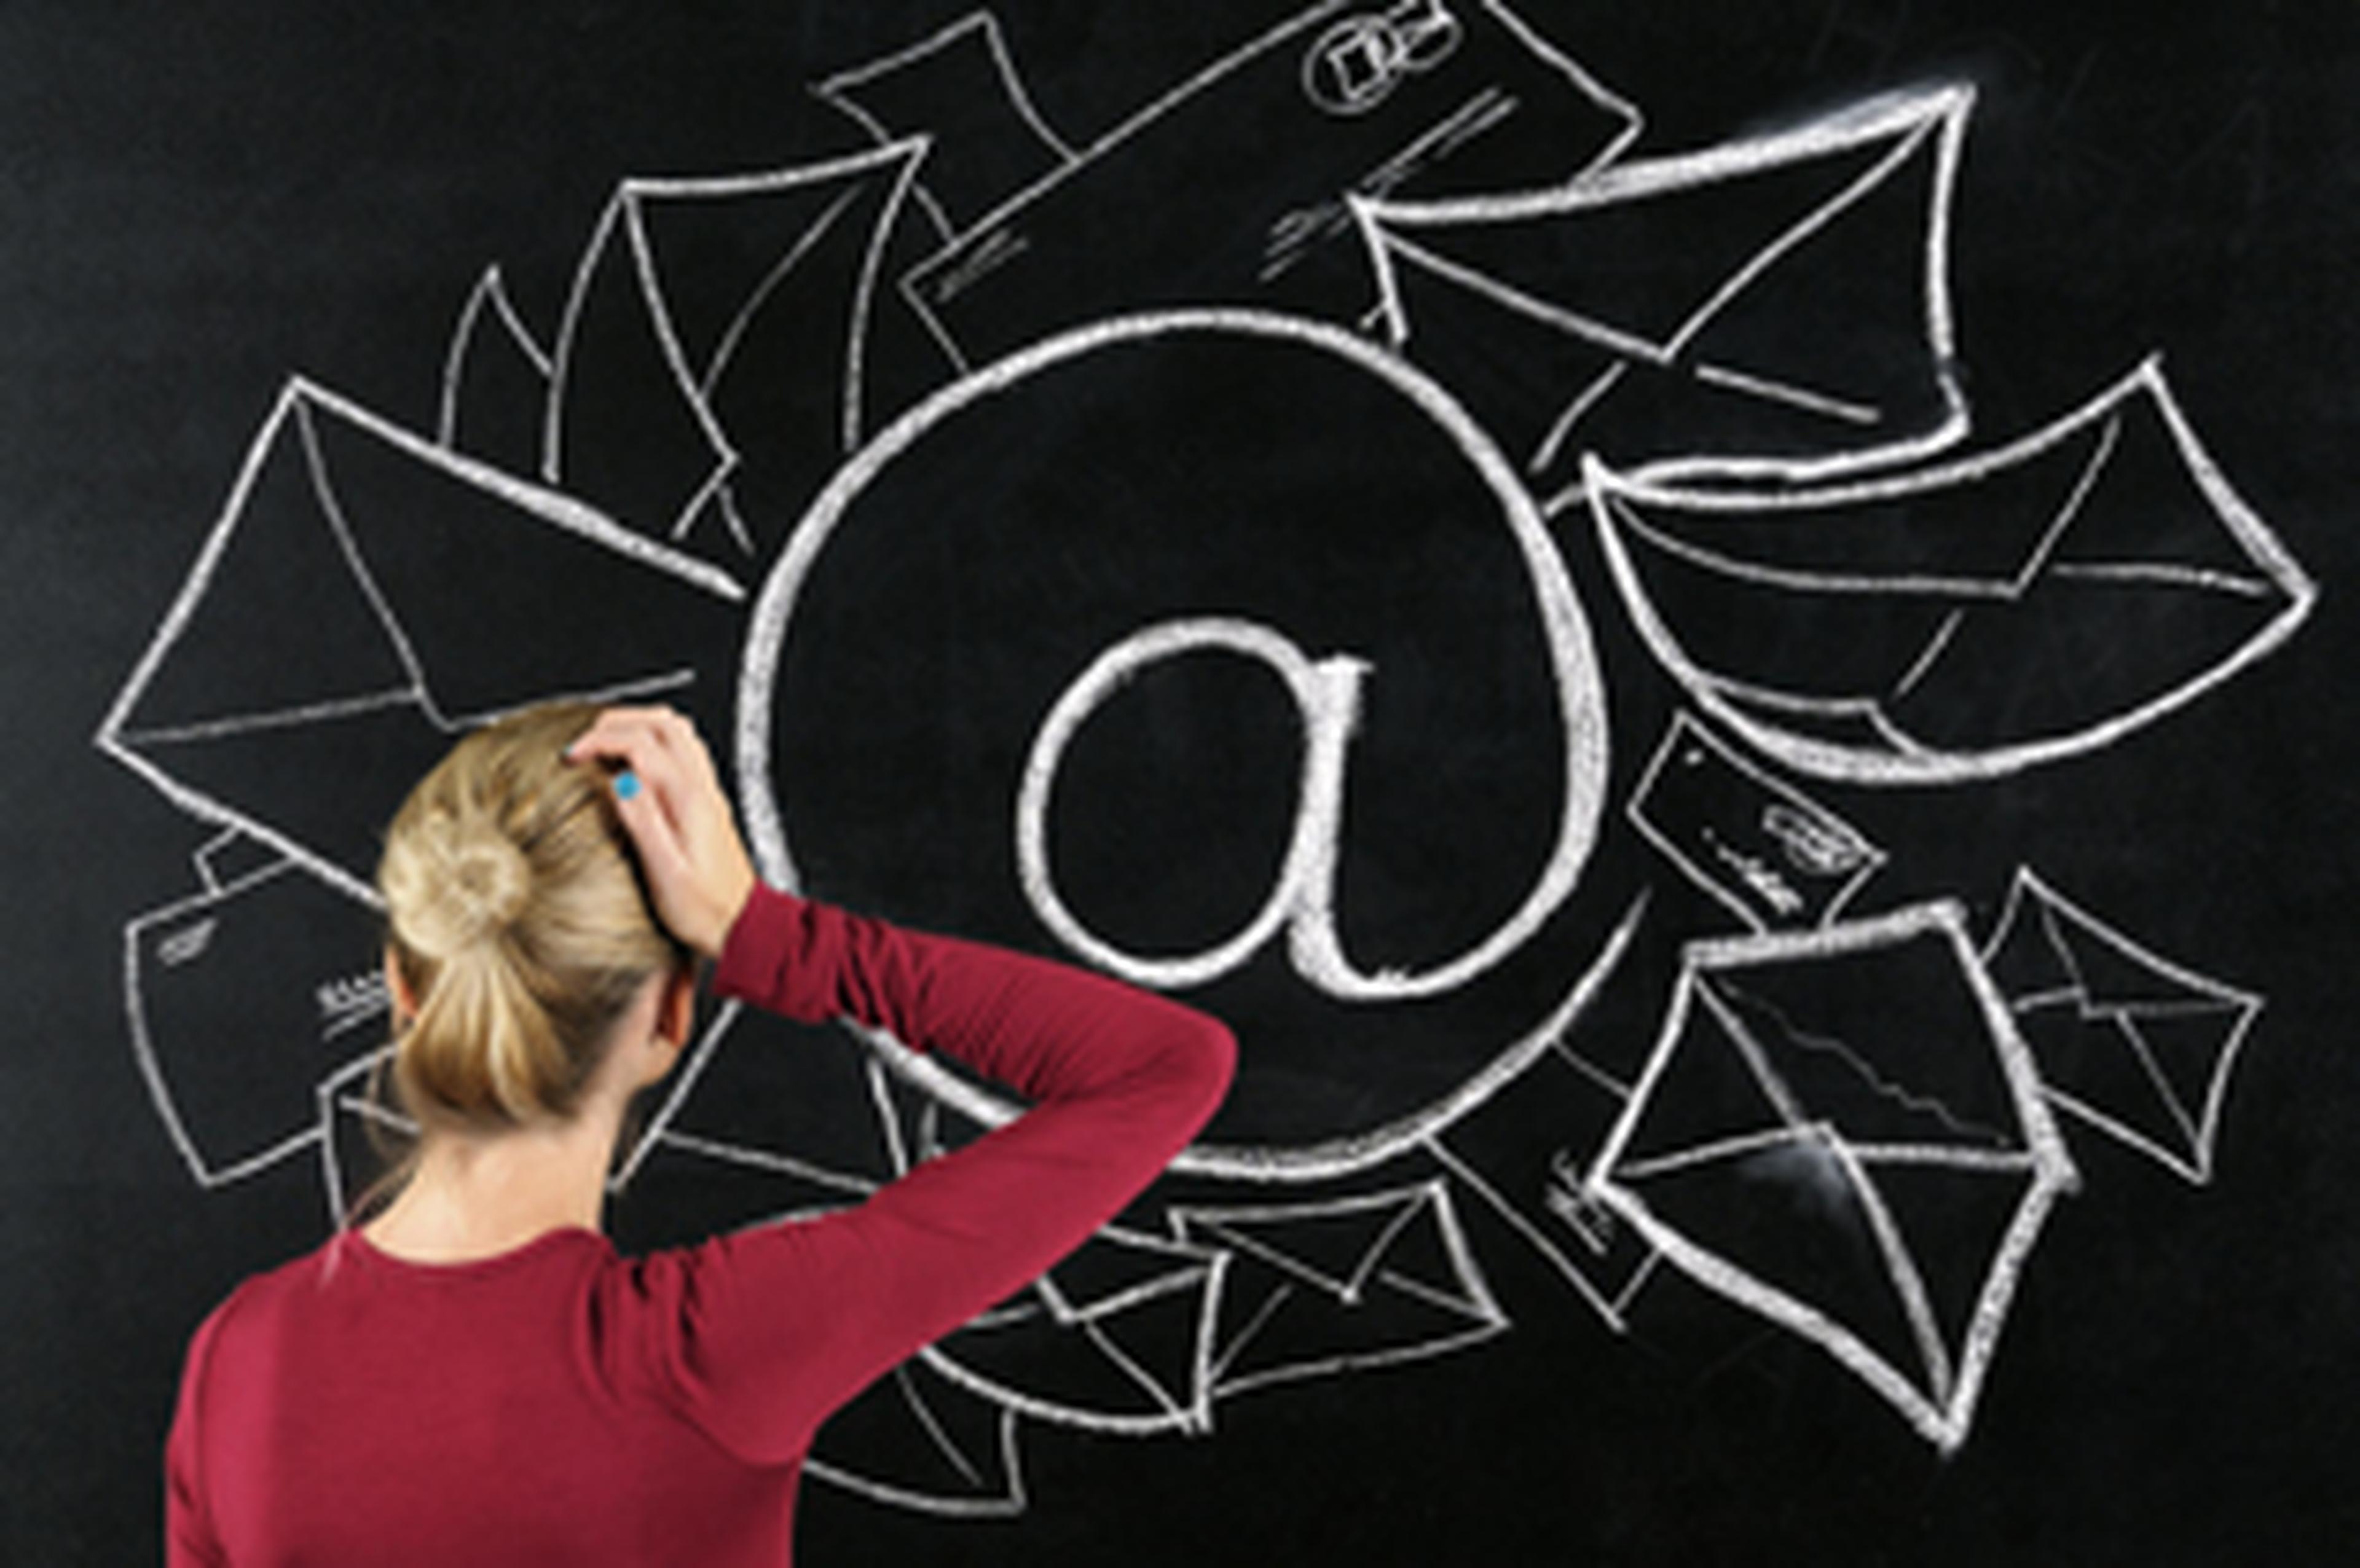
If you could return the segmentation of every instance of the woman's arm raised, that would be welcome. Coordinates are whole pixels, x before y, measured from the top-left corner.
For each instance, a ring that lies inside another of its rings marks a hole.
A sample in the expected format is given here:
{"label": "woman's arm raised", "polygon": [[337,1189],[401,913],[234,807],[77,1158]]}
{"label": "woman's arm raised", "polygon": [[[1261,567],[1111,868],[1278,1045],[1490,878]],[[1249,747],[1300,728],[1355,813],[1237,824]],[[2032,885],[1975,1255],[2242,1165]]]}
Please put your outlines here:
{"label": "woman's arm raised", "polygon": [[[861,1205],[814,1221],[763,1226],[644,1261],[631,1279],[631,1314],[650,1325],[644,1349],[664,1394],[723,1443],[752,1460],[779,1461],[798,1453],[820,1420],[894,1364],[1032,1280],[1133,1199],[1211,1117],[1233,1073],[1236,1045],[1225,1027],[1205,1015],[1099,975],[987,945],[916,932],[761,887],[753,877],[702,746],[677,716],[624,709],[601,719],[574,754],[628,767],[639,790],[621,803],[663,919],[691,945],[719,957],[717,990],[807,1022],[847,1017],[922,1051],[938,1050],[1032,1100],[1032,1109],[964,1148],[921,1165]],[[736,900],[720,939],[705,945],[712,920]]]}

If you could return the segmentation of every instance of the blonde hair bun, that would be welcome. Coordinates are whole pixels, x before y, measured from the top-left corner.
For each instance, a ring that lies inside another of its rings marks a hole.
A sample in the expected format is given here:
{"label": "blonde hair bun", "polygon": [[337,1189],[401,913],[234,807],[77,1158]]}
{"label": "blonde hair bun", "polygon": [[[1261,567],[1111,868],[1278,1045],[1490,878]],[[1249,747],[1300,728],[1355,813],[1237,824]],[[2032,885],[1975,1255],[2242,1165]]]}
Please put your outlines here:
{"label": "blonde hair bun", "polygon": [[523,852],[493,823],[479,817],[463,821],[440,812],[422,824],[417,868],[421,883],[413,896],[394,900],[393,912],[399,936],[421,956],[446,962],[478,945],[503,938],[529,905],[532,890],[532,866]]}

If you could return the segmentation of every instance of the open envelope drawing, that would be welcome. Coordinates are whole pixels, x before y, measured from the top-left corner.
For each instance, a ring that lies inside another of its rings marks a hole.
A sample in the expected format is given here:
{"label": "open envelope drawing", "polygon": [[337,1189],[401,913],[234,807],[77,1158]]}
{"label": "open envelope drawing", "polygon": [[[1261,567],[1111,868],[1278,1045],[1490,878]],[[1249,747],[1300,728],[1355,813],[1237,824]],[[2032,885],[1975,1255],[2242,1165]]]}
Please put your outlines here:
{"label": "open envelope drawing", "polygon": [[1224,1397],[1269,1385],[1443,1354],[1492,1336],[1511,1326],[1469,1247],[1445,1180],[1439,1178],[1399,1190],[1281,1205],[1202,1207],[1174,1205],[1167,1214],[1175,1234],[1194,1244],[1227,1250],[1234,1259],[1213,1371],[1215,1395]]}
{"label": "open envelope drawing", "polygon": [[[927,144],[908,139],[823,163],[747,176],[623,181],[586,247],[558,330],[551,369],[541,477],[651,536],[677,540],[711,517],[733,533],[740,558],[774,545],[861,438],[864,353],[880,258]],[[699,543],[726,560],[731,551],[700,537]]]}
{"label": "open envelope drawing", "polygon": [[1960,909],[1939,902],[1805,932],[1782,931],[1692,944],[1655,1052],[1587,1181],[1590,1192],[1699,1284],[1819,1345],[1945,1451],[1963,1441],[2022,1267],[2052,1203],[2076,1178],[2009,1010],[1968,943]]}
{"label": "open envelope drawing", "polygon": [[1218,1250],[1109,1225],[1014,1301],[987,1312],[922,1353],[931,1368],[977,1395],[1033,1419],[1109,1434],[1135,1435],[1209,1430],[1213,1388],[1210,1356],[1229,1258]]}
{"label": "open envelope drawing", "polygon": [[1948,261],[1949,216],[1972,89],[1946,85],[1875,99],[1797,127],[1676,156],[1622,159],[1553,187],[1426,201],[1359,200],[1353,209],[1379,282],[1382,334],[1461,398],[1525,470],[1528,485],[1555,510],[1576,500],[1585,452],[1663,480],[1697,474],[1804,479],[1929,454],[1965,433],[1967,407],[1957,378]]}
{"label": "open envelope drawing", "polygon": [[1939,466],[1820,488],[1675,487],[1587,464],[1589,506],[1616,585],[1649,648],[1708,713],[1781,764],[1820,777],[1870,785],[1938,784],[1999,776],[2102,746],[2189,703],[2282,644],[2309,614],[2317,591],[2300,566],[2212,463],[2152,358],[2081,408],[2013,444]]}
{"label": "open envelope drawing", "polygon": [[[96,742],[196,817],[239,829],[367,903],[381,829],[409,788],[469,724],[539,700],[671,694],[677,702],[723,695],[702,673],[731,668],[744,589],[725,572],[621,527],[580,502],[446,451],[319,387],[297,379],[281,395],[249,452],[226,506],[164,621],[103,723]],[[566,583],[567,604],[552,608],[549,583]]]}
{"label": "open envelope drawing", "polygon": [[2210,1181],[2223,1101],[2235,1061],[2264,1000],[2160,958],[2063,897],[2027,868],[2019,869],[1983,958],[2038,1062],[2045,1092],[2052,1103],[2199,1185]]}

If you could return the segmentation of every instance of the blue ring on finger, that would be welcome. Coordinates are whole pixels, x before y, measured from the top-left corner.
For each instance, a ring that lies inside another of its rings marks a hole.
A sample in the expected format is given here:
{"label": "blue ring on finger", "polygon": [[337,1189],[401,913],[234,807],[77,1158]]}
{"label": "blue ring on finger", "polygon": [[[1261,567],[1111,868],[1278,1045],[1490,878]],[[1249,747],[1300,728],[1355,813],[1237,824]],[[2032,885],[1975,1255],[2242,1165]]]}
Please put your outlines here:
{"label": "blue ring on finger", "polygon": [[625,770],[617,775],[613,786],[617,800],[628,801],[636,798],[641,789],[641,782],[634,771]]}

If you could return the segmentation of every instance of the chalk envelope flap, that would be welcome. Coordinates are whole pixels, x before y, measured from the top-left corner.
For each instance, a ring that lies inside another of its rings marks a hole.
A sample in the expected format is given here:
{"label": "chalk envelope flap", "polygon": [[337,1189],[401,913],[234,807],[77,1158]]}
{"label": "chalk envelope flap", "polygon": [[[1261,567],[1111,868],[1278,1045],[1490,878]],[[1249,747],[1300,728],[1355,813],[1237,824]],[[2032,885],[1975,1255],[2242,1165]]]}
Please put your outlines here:
{"label": "chalk envelope flap", "polygon": [[1827,1123],[1851,1143],[2022,1154],[2027,1147],[2016,1083],[1994,1042],[1994,1029],[2005,1024],[1987,1012],[1947,941],[1925,932],[1912,940],[1800,961],[1708,969],[1696,981],[1748,1068],[1765,1076],[1798,1123]]}
{"label": "chalk envelope flap", "polygon": [[[2121,1140],[2178,1167],[2200,1155],[2202,1093],[2185,1097],[2169,1083],[2129,1020],[2117,1017],[2092,1017],[2061,1008],[2028,1012],[2021,1020],[2021,1029],[2039,1064],[2045,1088],[2056,1105],[2102,1127]],[[2216,1048],[2231,1031],[2217,1030]]]}
{"label": "chalk envelope flap", "polygon": [[1786,137],[1662,158],[1623,158],[1550,190],[1487,193],[1435,201],[1373,201],[1364,205],[1380,244],[1424,256],[1427,269],[1491,289],[1505,303],[1524,302],[1536,325],[1552,321],[1577,335],[1605,335],[1668,358],[1693,321],[1733,288],[1742,289],[1782,234],[1829,216],[1831,204],[1890,152],[1883,139],[1824,146]]}
{"label": "chalk envelope flap", "polygon": [[125,744],[169,781],[173,793],[208,820],[232,822],[364,899],[371,898],[385,828],[412,785],[448,751],[453,737],[413,700],[304,716],[300,722],[243,725],[138,738]]}
{"label": "chalk envelope flap", "polygon": [[[1897,724],[1930,746],[1957,749],[2009,728],[2057,735],[2139,711],[2173,693],[2198,691],[2288,633],[2305,613],[2314,591],[2258,523],[2223,489],[2206,495],[2201,472],[2173,462],[2171,487],[2163,488],[2156,473],[2172,448],[2152,397],[2135,399],[2109,425],[2111,444],[2051,552],[2010,599],[1968,605],[1941,648],[1886,705]],[[2134,526],[2151,528],[2158,540],[2182,541],[2204,525],[2206,532],[2179,558],[2158,548],[2100,547],[2094,536],[2127,533]]]}
{"label": "chalk envelope flap", "polygon": [[1988,940],[1982,954],[1986,972],[2012,1007],[2020,1011],[2029,1003],[2053,998],[2081,999],[2081,982],[2049,918],[2054,902],[2045,887],[2027,870],[2019,869],[1995,929]]}
{"label": "chalk envelope flap", "polygon": [[[575,501],[447,454],[343,401],[315,394],[304,409],[322,491],[436,711],[451,723],[464,723],[557,695],[646,691],[676,688],[727,658],[728,603],[740,590],[727,575],[631,535]],[[563,604],[553,604],[550,584],[564,583]]]}
{"label": "chalk envelope flap", "polygon": [[1375,200],[1360,208],[1397,345],[1472,404],[1537,475],[1569,476],[1583,451],[1601,451],[1613,462],[1837,466],[1904,447],[1925,452],[1963,430],[1963,402],[1951,372],[1942,222],[1970,94],[1949,87],[1880,103],[1797,129],[1677,156],[1615,162],[1556,188],[1426,201]]}
{"label": "chalk envelope flap", "polygon": [[[1592,407],[1627,392],[1629,380],[1645,364],[1631,348],[1584,321],[1545,316],[1534,301],[1490,287],[1409,237],[1383,234],[1372,242],[1383,267],[1392,344],[1450,391],[1524,472],[1536,474],[1551,471],[1565,440],[1559,430],[1576,431]],[[1617,461],[1630,455],[1610,447]]]}
{"label": "chalk envelope flap", "polygon": [[297,387],[281,397],[253,443],[232,496],[171,615],[116,705],[109,728],[115,738],[136,747],[143,740],[275,722],[396,697],[413,688],[413,679],[337,528],[325,494],[311,431],[311,403]]}
{"label": "chalk envelope flap", "polygon": [[2209,1142],[2211,1112],[2246,1028],[2258,1010],[2258,1003],[2247,1002],[2196,1012],[2169,1011],[2137,1014],[2122,1019],[2123,1027],[2135,1037],[2166,1094],[2197,1131],[2200,1143]]}
{"label": "chalk envelope flap", "polygon": [[829,321],[839,338],[849,332],[862,261],[876,244],[882,211],[924,150],[917,142],[901,142],[852,157],[761,174],[693,180],[641,180],[625,185],[623,199],[644,238],[647,284],[661,321],[696,387],[710,387],[755,319],[781,298]]}
{"label": "chalk envelope flap", "polygon": [[1917,484],[1843,488],[1809,495],[1787,491],[1754,507],[1742,491],[1655,495],[1644,483],[1616,493],[1614,517],[1635,545],[1696,572],[1789,597],[1823,594],[1835,604],[1879,593],[1932,602],[1947,608],[2002,600],[2038,565],[2107,441],[2107,421],[2096,420],[2053,431],[2057,439],[2011,462],[1946,485]]}
{"label": "chalk envelope flap", "polygon": [[1435,1197],[1429,1189],[1417,1189],[1321,1203],[1226,1207],[1175,1207],[1171,1212],[1172,1223],[1184,1238],[1198,1245],[1228,1248],[1278,1270],[1300,1286],[1349,1305],[1366,1292],[1371,1278],[1385,1264],[1390,1247],[1429,1210]]}
{"label": "chalk envelope flap", "polygon": [[[858,438],[864,348],[881,247],[924,146],[911,140],[820,163],[746,176],[625,181],[611,202],[585,254],[559,333],[546,415],[541,473],[649,537],[672,541],[726,515],[723,486],[741,475],[762,490],[779,490],[781,469],[799,476],[781,506],[807,498]],[[705,550],[727,558],[726,540],[699,539]]]}
{"label": "chalk envelope flap", "polygon": [[1216,1393],[1232,1394],[1270,1384],[1439,1354],[1501,1332],[1508,1325],[1463,1240],[1447,1188],[1431,1183],[1399,1192],[1295,1204],[1232,1209],[1174,1208],[1171,1223],[1194,1241],[1234,1249],[1216,1358]]}

